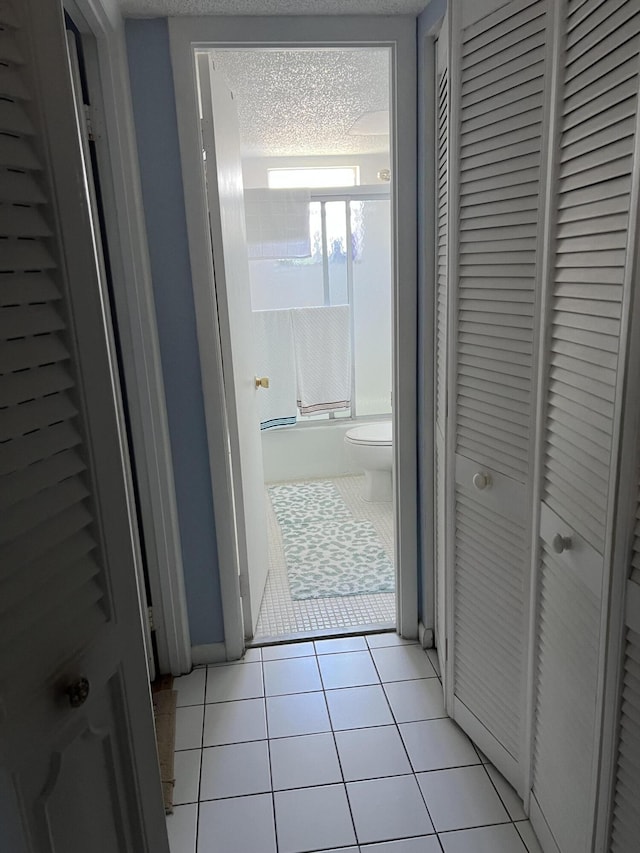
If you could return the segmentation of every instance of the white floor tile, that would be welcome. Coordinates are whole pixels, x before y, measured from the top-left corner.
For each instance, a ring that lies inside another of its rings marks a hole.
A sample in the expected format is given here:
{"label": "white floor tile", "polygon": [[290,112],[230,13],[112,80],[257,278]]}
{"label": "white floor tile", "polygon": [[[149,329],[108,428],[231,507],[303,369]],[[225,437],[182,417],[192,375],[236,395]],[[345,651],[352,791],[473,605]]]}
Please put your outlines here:
{"label": "white floor tile", "polygon": [[266,695],[269,696],[317,691],[323,689],[315,657],[302,657],[290,659],[263,662]]}
{"label": "white floor tile", "polygon": [[316,652],[318,655],[359,651],[367,651],[368,647],[364,637],[359,636],[349,637],[315,641]]}
{"label": "white floor tile", "polygon": [[374,648],[371,652],[377,669],[383,682],[390,682],[403,680],[436,677],[435,671],[424,650],[419,645],[405,645],[386,648]]}
{"label": "white floor tile", "polygon": [[429,771],[475,764],[479,764],[479,758],[470,740],[452,720],[445,718],[418,722],[404,723],[399,726],[414,771]]}
{"label": "white floor tile", "polygon": [[200,771],[201,749],[176,752],[174,758],[174,773],[175,781],[173,793],[173,805],[179,805],[198,802]]}
{"label": "white floor tile", "polygon": [[355,847],[350,847],[346,848],[342,847],[342,848],[332,850],[318,851],[318,853],[359,853],[359,848]]}
{"label": "white floor tile", "polygon": [[230,702],[224,702],[205,705],[203,746],[207,747],[265,739],[267,736],[265,702],[262,698]]}
{"label": "white floor tile", "polygon": [[349,783],[347,789],[359,844],[432,834],[433,828],[414,776],[401,776],[384,779]]}
{"label": "white floor tile", "polygon": [[520,837],[513,824],[503,824],[497,826],[493,826],[443,833],[439,837],[445,853],[526,853],[526,849]]}
{"label": "white floor tile", "polygon": [[411,773],[411,767],[397,729],[395,725],[335,732],[335,736],[344,778],[346,782],[407,774]]}
{"label": "white floor tile", "polygon": [[200,796],[201,800],[208,800],[262,793],[270,791],[271,787],[268,746],[266,741],[253,742],[203,749]]}
{"label": "white floor tile", "polygon": [[385,683],[384,689],[395,718],[398,723],[419,721],[446,717],[443,698],[443,688],[438,679],[429,678]]}
{"label": "white floor tile", "polygon": [[177,693],[177,707],[192,705],[203,704],[204,702],[206,671],[205,667],[193,669],[189,674],[175,678],[173,682],[173,688]]}
{"label": "white floor tile", "polygon": [[[198,853],[276,853],[272,797],[269,793],[256,796],[252,796],[202,803],[200,809],[198,840]],[[175,853],[186,853],[186,851],[175,851]]]}
{"label": "white floor tile", "polygon": [[324,733],[270,740],[270,749],[273,790],[280,790],[324,785],[342,782],[341,770],[332,733]]}
{"label": "white floor tile", "polygon": [[324,686],[326,690],[349,687],[361,686],[380,683],[369,652],[351,652],[328,655],[323,655],[318,658]]}
{"label": "white floor tile", "polygon": [[314,642],[301,642],[299,643],[292,643],[280,645],[266,646],[262,648],[262,657],[263,661],[267,661],[301,657],[315,655]]}
{"label": "white floor tile", "polygon": [[253,648],[247,648],[240,662],[248,663],[253,662],[259,662],[263,659],[262,656],[262,649],[259,647],[255,647]]}
{"label": "white floor tile", "polygon": [[417,777],[435,827],[438,832],[508,822],[508,815],[501,803],[483,766],[468,767],[424,773],[420,773]]}
{"label": "white floor tile", "polygon": [[274,797],[279,853],[301,853],[356,844],[356,840],[344,786],[340,784],[322,787],[306,788],[293,791],[275,792]]}
{"label": "white floor tile", "polygon": [[206,694],[206,703],[214,702],[233,701],[264,696],[262,673],[262,664],[258,662],[240,663],[208,667]]}
{"label": "white floor tile", "polygon": [[536,836],[530,821],[526,820],[527,821],[518,821],[515,825],[524,842],[527,849],[528,853],[542,853],[542,849]]}
{"label": "white floor tile", "polygon": [[392,724],[393,718],[385,695],[380,685],[328,690],[326,697],[333,730],[339,730],[362,728]]}
{"label": "white floor tile", "polygon": [[407,640],[401,637],[395,632],[384,632],[386,633],[373,634],[367,635],[366,640],[370,649],[377,648],[401,645],[412,645],[416,642],[412,640]]}
{"label": "white floor tile", "polygon": [[176,724],[175,751],[201,748],[202,742],[203,721],[204,713],[204,705],[198,706],[190,706],[177,708],[176,715]]}
{"label": "white floor tile", "polygon": [[269,737],[277,738],[330,731],[331,727],[323,692],[307,693],[266,698],[268,729]]}
{"label": "white floor tile", "polygon": [[391,841],[367,845],[363,845],[360,849],[362,853],[442,853],[442,849],[436,835],[430,835],[417,838],[406,839],[395,841]]}
{"label": "white floor tile", "polygon": [[523,821],[527,820],[522,801],[514,789],[492,764],[487,764],[486,769],[498,793],[510,816],[513,821]]}
{"label": "white floor tile", "polygon": [[166,816],[166,822],[169,841],[170,853],[195,853],[196,845],[196,837],[198,814],[198,808],[197,804],[175,806],[173,814]]}

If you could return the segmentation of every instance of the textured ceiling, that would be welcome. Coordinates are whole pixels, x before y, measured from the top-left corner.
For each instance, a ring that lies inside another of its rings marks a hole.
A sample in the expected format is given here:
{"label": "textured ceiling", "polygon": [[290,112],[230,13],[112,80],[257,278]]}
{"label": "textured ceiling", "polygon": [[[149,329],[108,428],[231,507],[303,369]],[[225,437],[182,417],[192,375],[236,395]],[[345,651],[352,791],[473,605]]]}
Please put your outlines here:
{"label": "textured ceiling", "polygon": [[388,53],[386,49],[289,49],[215,50],[214,55],[215,67],[226,77],[238,107],[243,156],[293,156],[383,152],[388,149],[389,138],[383,135],[357,135],[349,133],[350,127],[365,113],[389,109],[389,76]]}
{"label": "textured ceiling", "polygon": [[320,15],[361,14],[418,14],[425,6],[428,0],[120,0],[120,6],[125,14],[139,16],[218,15]]}

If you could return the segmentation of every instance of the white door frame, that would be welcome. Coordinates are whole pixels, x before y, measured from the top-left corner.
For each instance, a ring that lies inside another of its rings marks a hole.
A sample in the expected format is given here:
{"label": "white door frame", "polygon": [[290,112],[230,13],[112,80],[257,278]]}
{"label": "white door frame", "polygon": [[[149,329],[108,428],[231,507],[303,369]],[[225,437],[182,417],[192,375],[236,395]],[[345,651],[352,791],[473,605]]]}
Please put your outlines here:
{"label": "white door frame", "polygon": [[239,658],[244,647],[239,584],[239,570],[233,518],[228,432],[225,414],[219,331],[202,162],[194,53],[196,49],[220,47],[347,47],[386,46],[391,48],[392,124],[395,141],[392,153],[392,188],[394,279],[394,363],[393,374],[394,470],[397,585],[397,631],[408,639],[418,636],[417,493],[417,287],[416,18],[408,16],[362,17],[207,17],[169,18],[169,28],[190,253],[214,502],[227,659]]}
{"label": "white door frame", "polygon": [[190,671],[192,662],[172,459],[143,206],[140,185],[137,150],[130,91],[123,19],[116,0],[63,0],[63,4],[86,39],[83,43],[92,101],[92,120],[97,150],[112,271],[115,306],[122,347],[126,386],[140,497],[140,510],[147,557],[159,670],[176,675]]}

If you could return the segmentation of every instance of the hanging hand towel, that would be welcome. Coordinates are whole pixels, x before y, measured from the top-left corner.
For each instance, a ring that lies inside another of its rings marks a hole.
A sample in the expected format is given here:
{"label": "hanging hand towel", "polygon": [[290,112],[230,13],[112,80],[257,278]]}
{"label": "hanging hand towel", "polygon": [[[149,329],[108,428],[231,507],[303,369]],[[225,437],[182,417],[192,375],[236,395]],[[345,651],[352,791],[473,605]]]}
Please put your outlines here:
{"label": "hanging hand towel", "polygon": [[261,430],[295,423],[297,418],[296,387],[292,323],[290,310],[253,311],[254,332],[255,336],[256,370],[257,375],[269,377],[270,385],[268,389],[259,389],[258,396]]}
{"label": "hanging hand towel", "polygon": [[302,415],[319,414],[347,408],[351,405],[351,342],[349,305],[292,309],[292,313],[298,396],[298,405]]}

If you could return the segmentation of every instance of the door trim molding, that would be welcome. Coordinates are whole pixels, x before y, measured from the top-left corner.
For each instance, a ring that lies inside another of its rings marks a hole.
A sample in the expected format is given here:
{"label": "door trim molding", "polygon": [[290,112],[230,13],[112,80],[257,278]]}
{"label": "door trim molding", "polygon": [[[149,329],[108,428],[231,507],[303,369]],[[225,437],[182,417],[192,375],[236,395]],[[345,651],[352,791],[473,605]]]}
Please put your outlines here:
{"label": "door trim molding", "polygon": [[392,172],[398,177],[392,188],[394,273],[394,436],[395,487],[396,559],[398,583],[397,606],[397,629],[404,637],[418,637],[417,398],[417,243],[416,18],[409,16],[385,17],[206,17],[169,18],[171,55],[174,77],[187,225],[199,344],[217,537],[225,637],[228,659],[239,658],[244,647],[238,574],[239,566],[234,532],[228,430],[225,413],[219,331],[203,174],[200,162],[199,115],[196,92],[194,49],[219,46],[258,47],[389,46],[392,50],[393,125],[395,142],[392,154]]}
{"label": "door trim molding", "polygon": [[64,5],[86,38],[85,55],[94,110],[98,160],[102,183],[106,230],[112,267],[114,299],[124,356],[123,360],[140,497],[140,510],[148,561],[148,571],[154,615],[159,670],[177,675],[191,671],[192,659],[172,459],[144,214],[140,184],[137,147],[131,102],[123,18],[115,0],[64,0]]}

